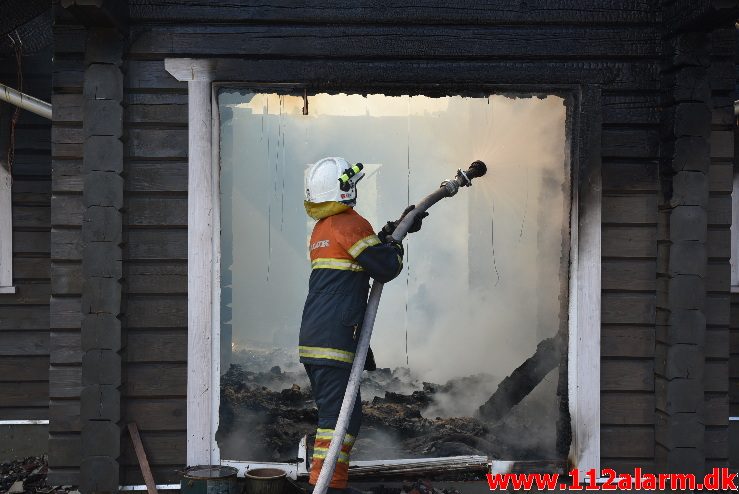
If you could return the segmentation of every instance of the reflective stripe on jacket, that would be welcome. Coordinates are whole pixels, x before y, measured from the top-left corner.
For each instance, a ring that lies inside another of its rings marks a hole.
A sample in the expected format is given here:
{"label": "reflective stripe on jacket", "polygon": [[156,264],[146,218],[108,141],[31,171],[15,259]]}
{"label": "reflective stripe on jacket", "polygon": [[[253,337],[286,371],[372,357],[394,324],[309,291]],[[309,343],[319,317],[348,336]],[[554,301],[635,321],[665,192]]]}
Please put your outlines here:
{"label": "reflective stripe on jacket", "polygon": [[308,294],[303,311],[299,341],[300,362],[307,363],[351,367],[356,346],[366,307],[370,277],[384,283],[396,277],[402,269],[402,255],[397,247],[380,241],[368,221],[352,209],[318,220],[312,233],[309,246],[312,271],[310,277]]}

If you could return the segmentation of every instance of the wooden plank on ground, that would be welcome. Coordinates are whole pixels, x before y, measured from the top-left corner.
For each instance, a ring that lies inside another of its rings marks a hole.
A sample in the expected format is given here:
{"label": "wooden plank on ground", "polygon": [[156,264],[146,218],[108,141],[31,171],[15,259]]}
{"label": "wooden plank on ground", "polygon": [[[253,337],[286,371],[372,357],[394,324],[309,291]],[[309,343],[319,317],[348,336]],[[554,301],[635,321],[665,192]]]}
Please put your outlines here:
{"label": "wooden plank on ground", "polygon": [[157,494],[156,484],[152,475],[152,474],[144,447],[142,443],[138,429],[135,422],[130,422],[128,425],[128,429],[136,455],[147,489],[148,494]]}

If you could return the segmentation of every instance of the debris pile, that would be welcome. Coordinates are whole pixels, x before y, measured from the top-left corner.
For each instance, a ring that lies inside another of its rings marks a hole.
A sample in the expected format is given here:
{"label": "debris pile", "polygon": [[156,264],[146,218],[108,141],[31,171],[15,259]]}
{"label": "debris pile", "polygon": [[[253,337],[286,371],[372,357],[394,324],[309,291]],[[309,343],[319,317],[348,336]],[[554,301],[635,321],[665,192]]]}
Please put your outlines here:
{"label": "debris pile", "polygon": [[0,492],[12,494],[28,493],[31,494],[57,494],[73,492],[71,486],[47,486],[46,479],[48,468],[48,460],[46,456],[43,456],[33,456],[6,462],[0,463]]}
{"label": "debris pile", "polygon": [[455,489],[442,489],[436,488],[427,480],[418,480],[412,483],[405,483],[400,487],[388,487],[382,486],[372,487],[369,492],[373,494],[461,494],[459,490]]}
{"label": "debris pile", "polygon": [[[519,460],[556,458],[555,445],[557,410],[555,399],[556,371],[500,421],[494,423],[480,420],[474,416],[477,409],[497,386],[499,381],[488,375],[480,374],[452,380],[442,385],[415,380],[409,369],[382,369],[366,373],[362,381],[363,417],[362,428],[351,457],[356,460],[410,458],[426,458],[465,455],[485,455],[491,458],[515,459]],[[317,414],[305,373],[299,371],[285,372],[277,365],[264,372],[246,370],[240,365],[232,364],[227,373],[222,376],[220,422],[217,438],[223,458],[259,461],[295,461],[298,455],[297,445],[303,436],[308,436],[309,457],[317,420]]]}

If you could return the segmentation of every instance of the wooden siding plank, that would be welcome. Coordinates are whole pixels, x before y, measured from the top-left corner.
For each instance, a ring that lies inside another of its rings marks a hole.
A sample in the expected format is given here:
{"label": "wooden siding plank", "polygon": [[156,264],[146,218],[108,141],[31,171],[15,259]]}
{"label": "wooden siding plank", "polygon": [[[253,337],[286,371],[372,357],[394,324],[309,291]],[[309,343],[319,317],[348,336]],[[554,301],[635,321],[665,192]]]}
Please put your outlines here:
{"label": "wooden siding plank", "polygon": [[126,327],[131,329],[136,328],[162,328],[187,327],[187,297],[180,295],[156,296],[136,296],[130,295],[127,301],[127,308],[125,316]]}
{"label": "wooden siding plank", "polygon": [[187,364],[181,363],[140,364],[129,363],[126,368],[127,378],[123,388],[126,398],[133,397],[186,397]]}
{"label": "wooden siding plank", "polygon": [[187,260],[187,229],[181,229],[153,230],[152,229],[140,230],[127,230],[128,241],[124,253],[126,259],[140,260],[151,259],[174,260],[178,259]]}
{"label": "wooden siding plank", "polygon": [[[185,465],[186,439],[186,434],[178,432],[151,431],[145,434],[141,437],[148,458],[151,465]],[[130,441],[122,441],[122,454],[121,463],[124,465],[136,465],[138,464],[133,447]]]}
{"label": "wooden siding plank", "polygon": [[48,355],[38,355],[36,356],[25,355],[21,356],[6,356],[0,357],[0,382],[11,383],[15,383],[20,386],[24,386],[28,382],[48,382],[49,360]]}
{"label": "wooden siding plank", "polygon": [[602,166],[602,181],[604,193],[613,192],[657,192],[658,188],[658,166],[656,162],[642,162],[636,163],[605,161]]}
{"label": "wooden siding plank", "polygon": [[187,362],[187,331],[183,329],[179,330],[155,330],[137,331],[130,329],[127,333],[127,344],[124,358],[126,362]]}
{"label": "wooden siding plank", "polygon": [[127,210],[124,216],[124,220],[128,226],[176,226],[187,227],[187,196],[175,197],[170,196],[164,197],[147,197],[137,196],[128,198],[127,203]]}
{"label": "wooden siding plank", "polygon": [[656,289],[656,260],[628,259],[607,259],[602,261],[601,267],[602,273],[602,283],[601,288],[605,290],[634,291],[652,291]]}
{"label": "wooden siding plank", "polygon": [[81,429],[80,414],[80,404],[79,400],[58,400],[52,399],[49,403],[50,433],[61,432],[79,432]]}
{"label": "wooden siding plank", "polygon": [[49,420],[49,410],[47,406],[41,406],[37,407],[29,406],[26,407],[22,406],[18,407],[4,408],[0,406],[0,420]]}
{"label": "wooden siding plank", "polygon": [[0,331],[42,330],[49,330],[49,311],[30,306],[9,306],[2,308],[2,317],[0,317]]}
{"label": "wooden siding plank", "polygon": [[656,227],[646,226],[614,226],[604,225],[602,229],[602,257],[609,258],[655,258],[657,253],[657,231]]}
{"label": "wooden siding plank", "polygon": [[129,262],[124,264],[126,293],[131,294],[187,294],[187,264],[183,262]]}
{"label": "wooden siding plank", "polygon": [[602,324],[651,325],[655,323],[656,305],[656,297],[654,294],[640,293],[614,293],[606,292],[602,294]]}
{"label": "wooden siding plank", "polygon": [[646,358],[654,355],[655,337],[655,331],[654,327],[648,326],[613,326],[604,324],[601,329],[601,357],[642,357]]}
{"label": "wooden siding plank", "polygon": [[127,191],[136,192],[187,192],[187,176],[188,168],[186,162],[132,162],[126,165],[127,173],[125,187]]}
{"label": "wooden siding plank", "polygon": [[0,383],[0,407],[48,407],[49,393],[49,382],[32,382],[24,383],[21,387],[16,383]]}
{"label": "wooden siding plank", "polygon": [[129,129],[129,157],[137,159],[168,158],[186,159],[188,146],[188,129],[137,129]]}
{"label": "wooden siding plank", "polygon": [[11,305],[30,305],[41,306],[37,310],[46,311],[49,304],[50,292],[50,286],[48,283],[36,282],[20,282],[16,280],[14,285],[16,288],[16,294],[3,294],[0,298],[0,307]]}
{"label": "wooden siding plank", "polygon": [[81,340],[81,331],[53,331],[50,337],[51,361],[52,364],[81,364],[83,355]]}
{"label": "wooden siding plank", "polygon": [[15,256],[13,259],[13,268],[14,278],[17,280],[27,281],[36,280],[48,280],[50,277],[50,258],[28,257],[23,257]]}
{"label": "wooden siding plank", "polygon": [[14,232],[13,239],[13,252],[14,256],[18,254],[49,254],[50,250],[50,232],[20,232]]}
{"label": "wooden siding plank", "polygon": [[79,329],[81,326],[81,301],[79,297],[60,297],[52,296],[50,304],[50,322],[52,328],[61,329]]}
{"label": "wooden siding plank", "polygon": [[602,223],[607,224],[630,224],[653,225],[657,225],[657,198],[656,194],[643,195],[639,194],[620,195],[604,194],[602,200]]}
{"label": "wooden siding plank", "polygon": [[654,391],[654,361],[650,359],[617,360],[613,359],[603,359],[601,363],[601,391]]}
{"label": "wooden siding plank", "polygon": [[654,424],[655,399],[653,393],[617,392],[601,392],[601,425],[647,425]]}
{"label": "wooden siding plank", "polygon": [[654,458],[654,443],[655,433],[653,427],[623,426],[603,426],[601,429],[601,456],[605,458]]}
{"label": "wooden siding plank", "polygon": [[47,329],[40,331],[4,331],[0,332],[0,356],[49,356],[49,334]]}
{"label": "wooden siding plank", "polygon": [[12,224],[14,229],[33,228],[50,228],[50,216],[51,212],[48,204],[44,206],[12,206]]}
{"label": "wooden siding plank", "polygon": [[61,366],[51,365],[49,371],[48,397],[53,399],[60,398],[79,398],[82,387],[81,381],[82,379],[82,371],[81,366]]}
{"label": "wooden siding plank", "polygon": [[235,22],[239,21],[252,22],[350,23],[431,24],[445,24],[468,23],[497,25],[510,23],[565,24],[596,23],[614,24],[629,23],[650,23],[656,21],[657,9],[653,4],[636,0],[621,1],[609,0],[605,1],[587,0],[576,2],[566,2],[547,0],[533,5],[507,0],[484,6],[471,0],[450,4],[433,0],[425,0],[411,4],[396,1],[390,2],[379,2],[366,1],[347,3],[335,0],[313,5],[302,4],[299,9],[289,0],[274,0],[268,4],[247,0],[238,0],[215,5],[196,0],[184,0],[174,4],[161,0],[131,0],[130,5],[130,16],[133,21],[162,21]]}
{"label": "wooden siding plank", "polygon": [[650,125],[655,125],[659,124],[659,102],[657,93],[643,93],[633,94],[611,93],[604,91],[602,97],[603,124],[608,125],[618,124],[623,125],[629,124]]}
{"label": "wooden siding plank", "polygon": [[124,409],[125,420],[136,422],[141,431],[186,431],[186,418],[187,400],[183,398],[160,399],[152,398],[145,399],[128,399],[123,403]]}
{"label": "wooden siding plank", "polygon": [[659,134],[658,130],[650,128],[604,128],[602,132],[602,156],[605,158],[657,158],[659,155]]}

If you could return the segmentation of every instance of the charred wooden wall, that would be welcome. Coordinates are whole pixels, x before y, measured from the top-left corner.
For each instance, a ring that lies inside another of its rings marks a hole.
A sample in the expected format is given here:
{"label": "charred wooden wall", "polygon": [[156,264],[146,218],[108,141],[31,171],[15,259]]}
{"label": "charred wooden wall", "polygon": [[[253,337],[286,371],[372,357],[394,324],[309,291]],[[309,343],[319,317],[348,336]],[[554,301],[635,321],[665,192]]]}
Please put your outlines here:
{"label": "charred wooden wall", "polygon": [[[286,72],[320,87],[321,79],[372,74],[373,81],[393,81],[400,71],[416,70],[427,81],[495,83],[498,75],[512,69],[531,74],[520,83],[573,83],[601,80],[603,188],[601,442],[602,464],[622,472],[634,466],[655,467],[655,335],[660,129],[661,10],[658,2],[604,0],[519,2],[444,2],[433,0],[390,6],[376,2],[295,3],[287,0],[218,2],[131,0],[124,83],[123,338],[122,421],[137,421],[158,482],[172,481],[185,461],[187,301],[187,87],[164,71],[164,57],[237,57],[249,61],[265,82],[284,77]],[[51,265],[51,465],[53,482],[78,484],[81,452],[79,405],[81,374],[80,332],[82,184],[82,87],[86,33],[65,11],[58,11],[55,32],[53,155]],[[709,303],[716,302],[716,318],[708,323],[719,337],[728,327],[728,286],[721,281],[727,275],[726,199],[731,180],[726,173],[731,158],[721,155],[712,163],[709,250]],[[717,342],[706,366],[717,372],[706,390],[706,400],[725,400],[726,349]],[[122,437],[122,483],[142,483],[129,440]],[[726,461],[720,411],[712,424],[717,446],[705,454],[713,462]],[[727,97],[723,86],[714,88],[717,101]],[[716,132],[721,132],[722,112],[716,111]]]}
{"label": "charred wooden wall", "polygon": [[[22,110],[15,128],[15,157],[12,169],[13,283],[16,288],[16,294],[0,294],[0,420],[48,419],[49,315],[50,275],[49,270],[50,242],[50,214],[51,160],[49,156],[51,144],[51,121]],[[24,91],[46,101],[51,97],[50,77],[52,68],[51,47],[40,52],[22,57],[21,68]],[[0,59],[0,81],[13,87],[18,87],[16,58],[8,57]],[[16,108],[0,102],[0,116],[4,121],[0,127],[1,151],[7,152],[9,121]],[[25,433],[40,437],[42,441],[36,454],[46,451],[45,426],[30,426]],[[0,443],[9,439],[0,436]]]}

